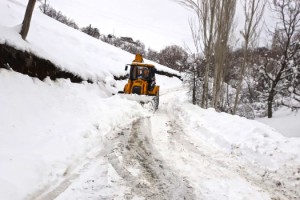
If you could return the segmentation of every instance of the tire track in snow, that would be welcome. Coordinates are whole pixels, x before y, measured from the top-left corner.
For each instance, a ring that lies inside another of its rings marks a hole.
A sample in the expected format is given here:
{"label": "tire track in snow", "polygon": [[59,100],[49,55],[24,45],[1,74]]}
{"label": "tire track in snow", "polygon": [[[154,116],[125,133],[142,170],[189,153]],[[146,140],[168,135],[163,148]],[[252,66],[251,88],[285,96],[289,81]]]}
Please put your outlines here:
{"label": "tire track in snow", "polygon": [[[162,109],[157,114],[162,116],[155,122],[161,122],[168,126],[167,130],[165,130],[169,136],[169,142],[171,147],[178,151],[178,147],[180,146],[188,152],[190,152],[205,165],[207,169],[204,169],[208,172],[211,172],[218,176],[223,177],[227,175],[232,177],[237,176],[243,179],[255,188],[259,192],[268,194],[272,200],[299,200],[299,181],[295,186],[288,181],[296,178],[289,175],[294,174],[295,175],[300,172],[300,168],[296,166],[290,170],[288,166],[284,169],[279,169],[278,171],[272,172],[252,163],[250,163],[243,159],[242,162],[240,157],[234,153],[230,154],[217,150],[212,147],[207,145],[205,141],[198,140],[194,142],[192,137],[186,133],[183,127],[177,119],[173,116],[169,117],[166,110]],[[203,129],[198,131],[200,135],[202,131],[210,132],[203,127]],[[166,108],[168,100],[162,103],[166,105],[162,108]],[[284,176],[284,171],[290,172]],[[166,121],[162,121],[165,117]]]}
{"label": "tire track in snow", "polygon": [[[123,134],[126,139],[117,145],[117,148],[114,148],[109,157],[110,162],[119,175],[124,179],[131,188],[131,193],[143,197],[147,199],[194,199],[193,190],[186,179],[180,177],[175,173],[173,172],[172,168],[166,165],[158,152],[152,147],[151,120],[148,118],[144,118],[133,123],[132,128],[127,133]],[[140,172],[136,176],[132,175],[127,168],[134,168]],[[123,161],[119,161],[117,154],[122,155]]]}
{"label": "tire track in snow", "polygon": [[[239,161],[233,156],[227,154],[213,147],[208,145],[209,143],[200,140],[196,137],[191,137],[177,119],[176,116],[169,115],[168,110],[170,99],[177,96],[173,94],[166,94],[164,99],[162,101],[160,109],[156,113],[156,115],[152,118],[153,124],[155,124],[153,132],[155,140],[153,143],[158,150],[164,152],[164,158],[167,164],[174,163],[173,170],[178,172],[180,176],[185,177],[193,188],[197,199],[231,199],[233,194],[237,196],[236,199],[248,199],[251,193],[253,199],[270,199],[267,190],[259,185],[248,180],[248,177],[244,176],[239,173],[240,168]],[[200,135],[202,131],[207,131],[205,130],[198,130]],[[242,187],[234,187],[240,185],[241,183]]]}

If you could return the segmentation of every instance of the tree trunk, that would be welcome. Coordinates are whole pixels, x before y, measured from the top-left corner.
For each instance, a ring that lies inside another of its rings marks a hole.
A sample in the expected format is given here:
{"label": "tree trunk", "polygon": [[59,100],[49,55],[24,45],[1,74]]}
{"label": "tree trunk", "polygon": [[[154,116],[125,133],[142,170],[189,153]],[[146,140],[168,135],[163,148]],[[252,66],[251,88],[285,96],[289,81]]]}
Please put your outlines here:
{"label": "tree trunk", "polygon": [[268,97],[268,110],[266,111],[268,111],[267,115],[268,113],[268,118],[272,118],[272,112],[273,114],[272,110],[274,95],[275,90],[273,89],[275,88],[273,83],[272,86],[272,87]]}
{"label": "tree trunk", "polygon": [[258,26],[264,10],[266,3],[266,1],[251,0],[253,1],[245,1],[244,6],[244,13],[245,19],[244,26],[244,30],[245,31],[241,32],[245,43],[245,47],[243,49],[243,60],[242,67],[240,72],[240,76],[238,80],[238,84],[237,86],[235,99],[234,103],[233,114],[236,114],[238,103],[239,105],[239,96],[241,92],[242,88],[242,84],[247,66],[248,60],[248,48],[250,44],[255,38],[256,29]]}
{"label": "tree trunk", "polygon": [[45,15],[48,9],[49,5],[48,3],[47,5],[47,0],[44,0],[44,3],[42,5],[42,9],[43,9],[42,11]]}
{"label": "tree trunk", "polygon": [[192,97],[193,105],[196,105],[196,71],[194,71],[193,76],[194,74],[193,81],[193,92]]}
{"label": "tree trunk", "polygon": [[229,37],[232,30],[233,20],[235,12],[236,0],[222,0],[217,10],[217,14],[216,33],[216,41],[214,47],[215,52],[214,53],[215,62],[213,92],[213,97],[212,106],[217,110],[223,109],[220,107],[221,103],[221,97],[220,95],[224,92],[222,87],[224,80],[224,73],[226,65],[226,60],[228,53],[228,49]]}
{"label": "tree trunk", "polygon": [[245,74],[247,59],[248,46],[248,42],[246,39],[245,44],[245,46],[243,54],[243,61],[241,70],[239,79],[238,80],[238,85],[236,91],[235,101],[234,102],[233,115],[236,114],[238,103],[239,105],[239,95],[241,92],[243,79]]}
{"label": "tree trunk", "polygon": [[203,108],[207,108],[208,106],[208,81],[209,69],[209,65],[210,59],[209,57],[208,61],[205,66],[205,73],[203,87],[203,91],[202,98],[201,107]]}
{"label": "tree trunk", "polygon": [[25,40],[27,36],[29,29],[32,16],[32,15],[36,1],[37,0],[29,0],[26,10],[24,18],[22,23],[22,27],[20,33],[23,40]]}

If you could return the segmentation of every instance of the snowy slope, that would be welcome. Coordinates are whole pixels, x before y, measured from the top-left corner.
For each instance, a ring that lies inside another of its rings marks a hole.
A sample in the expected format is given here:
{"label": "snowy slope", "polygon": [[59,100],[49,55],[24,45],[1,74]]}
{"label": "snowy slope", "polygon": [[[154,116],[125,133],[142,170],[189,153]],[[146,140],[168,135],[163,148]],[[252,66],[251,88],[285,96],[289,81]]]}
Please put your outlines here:
{"label": "snowy slope", "polygon": [[[135,56],[101,41],[91,37],[79,31],[77,31],[42,14],[36,6],[35,13],[34,11],[29,33],[26,42],[23,41],[18,33],[19,29],[19,25],[22,21],[27,2],[18,3],[18,1],[3,0],[0,3],[1,14],[0,12],[0,43],[7,43],[18,49],[30,51],[43,58],[50,60],[63,70],[72,72],[82,77],[86,80],[88,79],[98,81],[112,82],[113,76],[119,76],[125,74],[124,68],[125,64],[131,63]],[[179,73],[161,65],[154,63],[157,69],[177,74]]]}

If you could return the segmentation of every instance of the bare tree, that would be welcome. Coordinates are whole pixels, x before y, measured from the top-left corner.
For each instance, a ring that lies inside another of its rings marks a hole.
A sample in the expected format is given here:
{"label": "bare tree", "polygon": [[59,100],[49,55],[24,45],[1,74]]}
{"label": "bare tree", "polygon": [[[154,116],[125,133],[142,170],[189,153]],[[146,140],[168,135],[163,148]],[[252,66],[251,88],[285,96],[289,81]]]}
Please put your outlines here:
{"label": "bare tree", "polygon": [[39,7],[41,11],[45,14],[47,14],[49,12],[50,6],[47,0],[37,0],[41,3]]}
{"label": "bare tree", "polygon": [[92,27],[91,24],[85,27],[81,28],[81,31],[97,39],[99,39],[100,35],[99,29],[97,28]]}
{"label": "bare tree", "polygon": [[239,94],[240,94],[245,73],[247,64],[248,62],[249,46],[257,39],[258,27],[260,23],[265,8],[266,2],[265,0],[242,0],[244,11],[245,22],[244,23],[244,28],[241,32],[243,39],[244,44],[243,45],[243,60],[240,72],[240,74],[237,86],[235,100],[232,114],[236,113],[237,106],[239,103]]}
{"label": "bare tree", "polygon": [[32,15],[36,1],[37,0],[29,0],[26,10],[24,18],[22,23],[22,27],[20,33],[23,40],[25,40],[27,36],[29,29],[32,16]]}
{"label": "bare tree", "polygon": [[184,82],[188,87],[189,89],[188,94],[191,95],[192,99],[192,103],[195,105],[199,105],[200,103],[201,97],[200,93],[202,92],[200,86],[202,81],[201,78],[200,74],[201,74],[200,70],[202,67],[203,63],[203,59],[202,59],[196,56],[199,56],[195,54],[190,54],[186,62],[187,69],[186,67],[185,72]]}
{"label": "bare tree", "polygon": [[179,71],[182,72],[186,66],[187,59],[188,57],[188,53],[181,47],[177,45],[170,45],[172,46],[168,46],[161,50],[158,55],[158,59],[160,64],[167,66],[171,68]]}
{"label": "bare tree", "polygon": [[159,52],[156,51],[150,48],[148,48],[147,53],[145,57],[146,58],[153,61],[158,62],[159,62],[159,57],[158,59],[159,55]]}
{"label": "bare tree", "polygon": [[[193,38],[197,50],[198,52],[201,48],[204,55],[205,63],[205,68],[202,95],[201,107],[207,108],[209,101],[209,89],[208,85],[210,72],[214,70],[214,80],[211,106],[217,109],[220,103],[224,77],[224,64],[226,59],[226,55],[228,51],[228,44],[230,32],[232,31],[233,19],[235,12],[236,0],[175,0],[179,3],[191,9],[195,12],[197,19],[197,23],[190,21],[190,26]],[[214,62],[215,66],[212,66]]]}
{"label": "bare tree", "polygon": [[192,9],[195,13],[197,18],[197,22],[190,21],[190,26],[193,38],[194,44],[197,50],[198,55],[200,53],[200,49],[202,49],[205,59],[205,63],[204,81],[202,87],[203,87],[202,96],[201,107],[206,108],[208,107],[208,95],[209,87],[208,89],[209,73],[211,67],[214,49],[215,38],[216,34],[216,27],[217,19],[216,12],[217,8],[216,8],[221,0],[196,0],[198,1],[190,0],[175,0],[184,6]]}
{"label": "bare tree", "polygon": [[223,93],[224,77],[224,71],[226,67],[226,59],[228,54],[229,46],[229,37],[232,32],[233,21],[235,13],[236,0],[220,0],[216,11],[217,15],[216,31],[215,56],[214,78],[213,91],[213,98],[212,105],[215,109],[220,110],[220,105],[221,97]]}
{"label": "bare tree", "polygon": [[272,118],[273,110],[272,112],[274,98],[278,91],[278,85],[283,81],[289,81],[292,75],[294,62],[293,61],[295,57],[300,50],[299,40],[300,16],[300,0],[273,0],[272,7],[274,11],[277,15],[279,20],[278,28],[275,33],[277,34],[276,37],[278,41],[274,47],[276,48],[278,53],[279,59],[272,67],[272,71],[270,73],[264,66],[264,73],[266,77],[270,83],[270,87],[267,100],[268,106],[268,118]]}

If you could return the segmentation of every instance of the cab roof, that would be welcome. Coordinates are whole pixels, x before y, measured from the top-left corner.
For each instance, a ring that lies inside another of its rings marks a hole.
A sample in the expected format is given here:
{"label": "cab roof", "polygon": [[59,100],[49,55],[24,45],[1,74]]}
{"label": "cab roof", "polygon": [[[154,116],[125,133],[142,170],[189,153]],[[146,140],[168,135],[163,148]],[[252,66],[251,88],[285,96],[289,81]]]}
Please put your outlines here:
{"label": "cab roof", "polygon": [[131,66],[140,66],[151,67],[155,67],[155,66],[151,64],[147,64],[138,62],[132,62]]}
{"label": "cab roof", "polygon": [[131,66],[140,66],[151,67],[155,67],[154,65],[150,64],[145,64],[143,58],[141,54],[137,54],[136,53],[135,58],[132,62]]}

